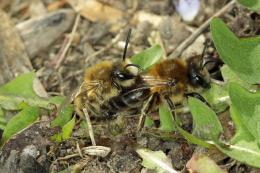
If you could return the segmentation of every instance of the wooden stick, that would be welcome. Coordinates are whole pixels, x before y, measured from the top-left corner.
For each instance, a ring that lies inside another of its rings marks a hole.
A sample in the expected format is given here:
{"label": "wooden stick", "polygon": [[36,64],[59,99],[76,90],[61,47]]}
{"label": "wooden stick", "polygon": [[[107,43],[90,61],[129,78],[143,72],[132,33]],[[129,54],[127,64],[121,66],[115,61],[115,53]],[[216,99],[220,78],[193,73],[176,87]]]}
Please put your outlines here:
{"label": "wooden stick", "polygon": [[87,122],[87,126],[91,141],[93,146],[96,146],[95,137],[94,139],[94,134],[92,126],[89,115],[86,108],[84,108],[83,111]]}

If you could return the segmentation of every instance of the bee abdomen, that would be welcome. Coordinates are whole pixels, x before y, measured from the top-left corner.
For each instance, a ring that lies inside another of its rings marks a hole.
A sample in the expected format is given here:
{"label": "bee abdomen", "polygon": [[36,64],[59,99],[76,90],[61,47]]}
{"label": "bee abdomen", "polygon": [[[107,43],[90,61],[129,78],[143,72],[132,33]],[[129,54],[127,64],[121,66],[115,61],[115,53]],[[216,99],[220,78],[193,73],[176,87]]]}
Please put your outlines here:
{"label": "bee abdomen", "polygon": [[[113,97],[106,102],[101,105],[101,111],[104,112],[109,112],[111,113],[109,114],[114,114],[118,112],[141,107],[142,104],[144,100],[146,100],[149,95],[150,91],[149,89],[140,89],[138,90],[132,90],[130,91],[115,97]],[[113,115],[109,115],[111,116]]]}

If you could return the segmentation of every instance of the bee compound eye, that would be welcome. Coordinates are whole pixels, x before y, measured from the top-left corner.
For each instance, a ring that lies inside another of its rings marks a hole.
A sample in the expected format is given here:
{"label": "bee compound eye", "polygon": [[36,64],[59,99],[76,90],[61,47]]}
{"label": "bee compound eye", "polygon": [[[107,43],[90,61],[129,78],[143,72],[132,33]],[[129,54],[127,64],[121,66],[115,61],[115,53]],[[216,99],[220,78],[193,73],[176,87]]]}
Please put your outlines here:
{"label": "bee compound eye", "polygon": [[117,79],[121,81],[129,80],[134,78],[135,76],[132,74],[128,72],[120,71],[114,71],[113,76],[113,78]]}
{"label": "bee compound eye", "polygon": [[194,78],[194,84],[200,86],[204,88],[210,88],[210,85],[204,78],[197,74]]}

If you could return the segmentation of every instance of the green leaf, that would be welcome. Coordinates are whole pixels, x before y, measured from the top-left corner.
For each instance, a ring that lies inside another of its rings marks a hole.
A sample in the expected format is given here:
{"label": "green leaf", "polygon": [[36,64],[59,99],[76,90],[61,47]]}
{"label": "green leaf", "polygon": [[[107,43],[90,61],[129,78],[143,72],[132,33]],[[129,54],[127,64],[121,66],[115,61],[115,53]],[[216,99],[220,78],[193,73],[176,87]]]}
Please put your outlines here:
{"label": "green leaf", "polygon": [[149,117],[146,117],[144,125],[146,127],[152,127],[153,123],[154,124],[153,120]]}
{"label": "green leaf", "polygon": [[221,112],[226,109],[229,105],[230,100],[227,89],[226,89],[227,87],[226,86],[222,86],[212,83],[211,86],[211,88],[202,93],[202,95],[212,107],[212,109],[216,111],[217,112]]}
{"label": "green leaf", "polygon": [[179,127],[177,127],[177,128],[180,133],[185,139],[191,143],[198,145],[199,145],[206,148],[210,148],[211,144],[209,144],[206,142],[205,142],[197,137],[193,135]]}
{"label": "green leaf", "polygon": [[62,132],[51,137],[51,139],[57,141],[57,142],[61,142],[68,139],[71,135],[74,127],[75,125],[75,118],[74,116],[71,120],[62,127]]}
{"label": "green leaf", "polygon": [[211,32],[214,43],[219,54],[221,58],[241,79],[246,81],[252,84],[260,83],[260,60],[259,62],[260,56],[260,36],[249,38],[238,39],[229,29],[222,20],[218,18],[214,18],[211,22]]}
{"label": "green leaf", "polygon": [[4,142],[8,140],[11,136],[17,133],[27,127],[38,119],[39,113],[39,108],[34,106],[35,107],[28,107],[24,109],[16,115],[10,120],[6,126],[6,127],[3,133],[3,140]]}
{"label": "green leaf", "polygon": [[30,73],[23,74],[15,78],[15,79],[0,87],[0,107],[1,107],[7,110],[17,110],[21,109],[19,105],[23,102],[24,102],[32,106],[37,106],[45,108],[49,108],[49,104],[51,103],[55,104],[59,103],[59,105],[63,99],[64,101],[64,97],[56,96],[58,97],[53,97],[49,99],[39,97],[34,91],[33,88],[33,81],[35,77],[35,73],[34,72],[30,72]]}
{"label": "green leaf", "polygon": [[244,87],[248,89],[256,89],[256,87],[255,86],[250,84],[245,81],[244,81],[234,72],[226,65],[223,65],[221,68],[221,73],[223,77],[225,82],[226,82],[227,86],[228,86],[229,83],[234,82],[239,84]]}
{"label": "green leaf", "polygon": [[17,77],[13,80],[9,82],[3,86],[0,87],[0,94],[9,95],[19,95],[25,97],[33,97],[37,96],[35,92],[33,90],[33,81],[35,77],[35,73],[34,72],[30,72],[25,74],[24,74]]}
{"label": "green leaf", "polygon": [[214,141],[214,142],[218,141],[218,140],[220,136],[223,131],[222,127],[219,121],[217,116],[213,110],[212,110],[205,104],[201,101],[195,98],[191,97],[188,100],[189,107],[191,111],[193,119],[194,126],[193,130],[193,134],[194,134],[200,138],[209,141]]}
{"label": "green leaf", "polygon": [[2,110],[0,106],[0,129],[4,130],[7,123],[6,119],[5,118],[3,110]]}
{"label": "green leaf", "polygon": [[256,140],[257,138],[259,145],[260,135],[260,92],[252,93],[249,92],[245,89],[234,83],[230,83],[229,93],[231,98],[232,104],[232,105],[238,112],[241,117],[243,123],[250,133]]}
{"label": "green leaf", "polygon": [[163,173],[167,172],[174,173],[178,173],[172,167],[171,160],[161,151],[152,151],[148,149],[137,149],[136,151],[140,156],[143,160],[142,165],[147,168],[150,169],[154,170],[158,173]]}
{"label": "green leaf", "polygon": [[61,127],[65,125],[71,118],[73,110],[74,110],[73,105],[69,104],[70,105],[63,106],[59,109],[58,116],[51,122],[51,126],[53,127],[55,126],[59,126]]}
{"label": "green leaf", "polygon": [[162,103],[159,107],[160,123],[160,129],[164,131],[171,132],[175,131],[176,129],[174,122],[173,116],[167,105],[163,104]]}
{"label": "green leaf", "polygon": [[163,53],[163,51],[160,45],[156,45],[143,51],[137,54],[132,57],[131,56],[131,61],[135,64],[139,65],[143,70],[147,70],[147,69],[161,60]]}
{"label": "green leaf", "polygon": [[239,3],[248,8],[255,11],[260,11],[260,0],[237,0]]}
{"label": "green leaf", "polygon": [[239,161],[255,167],[260,167],[260,151],[259,146],[254,138],[245,126],[241,114],[239,114],[235,107],[231,106],[231,116],[233,121],[234,121],[236,129],[236,133],[235,135],[227,145],[227,147],[216,145],[222,152],[235,159]]}

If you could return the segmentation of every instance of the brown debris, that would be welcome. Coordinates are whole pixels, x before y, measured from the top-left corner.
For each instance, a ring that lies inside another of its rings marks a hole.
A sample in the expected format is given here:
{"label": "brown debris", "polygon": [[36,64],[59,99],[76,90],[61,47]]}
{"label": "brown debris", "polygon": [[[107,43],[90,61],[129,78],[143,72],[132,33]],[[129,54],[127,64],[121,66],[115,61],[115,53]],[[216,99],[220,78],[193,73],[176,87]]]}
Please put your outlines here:
{"label": "brown debris", "polygon": [[93,0],[68,0],[68,1],[75,11],[79,12],[82,16],[89,20],[94,22],[97,21],[105,21],[110,23],[114,23],[116,22],[123,17],[123,12],[118,9],[111,7],[113,6],[106,5],[97,1]]}

